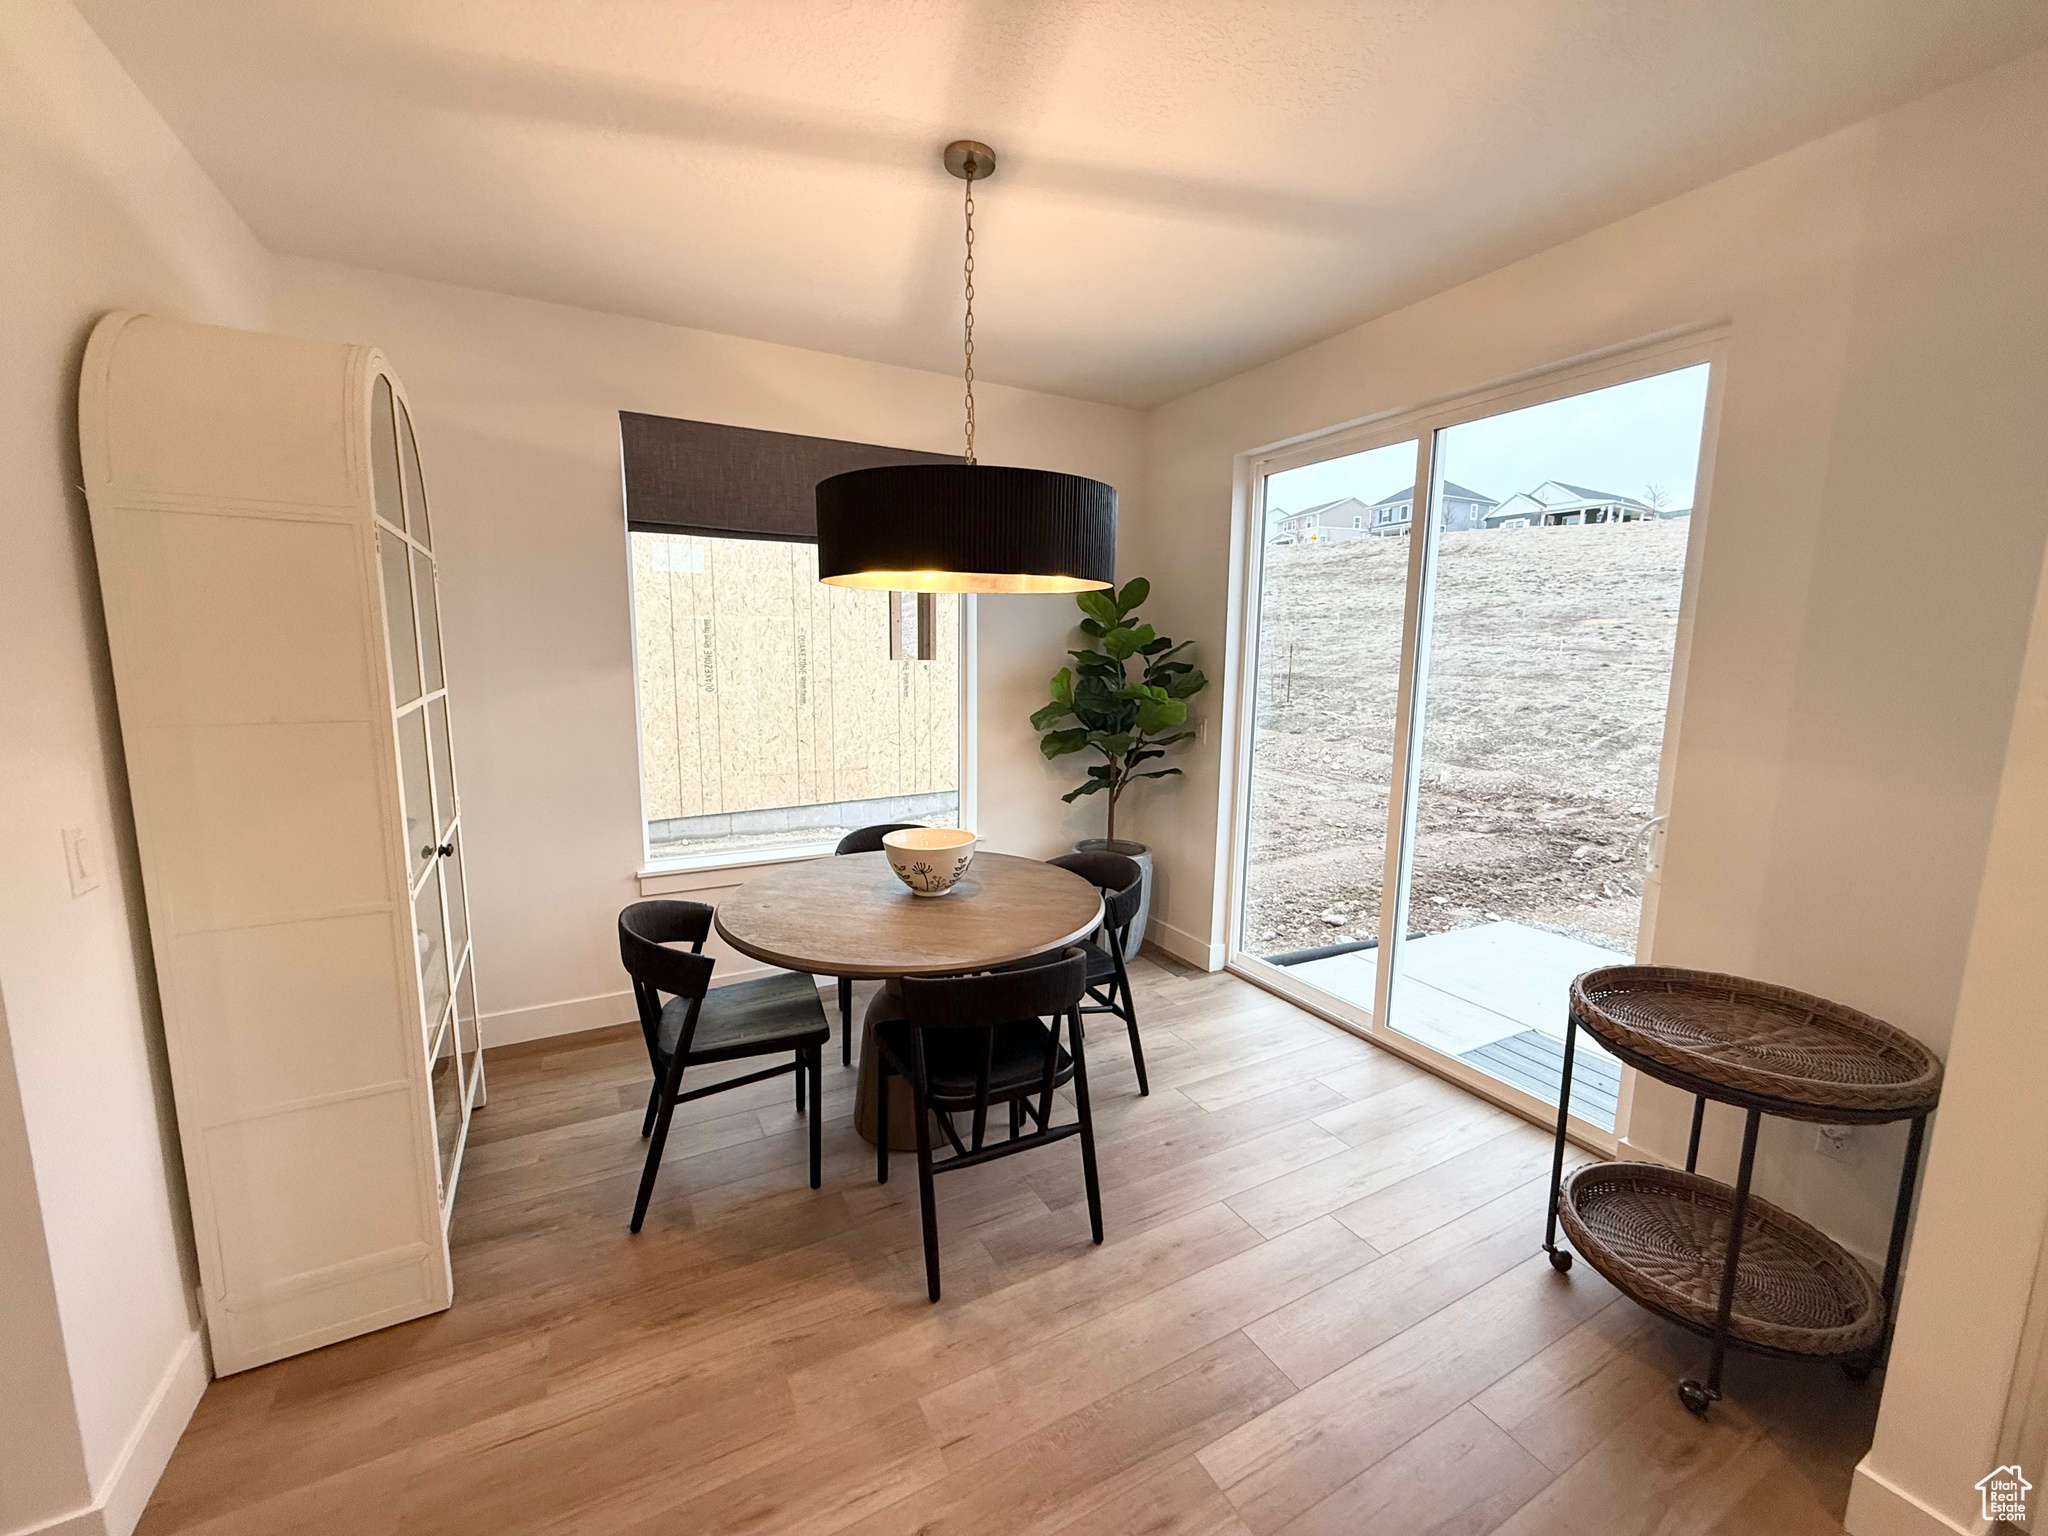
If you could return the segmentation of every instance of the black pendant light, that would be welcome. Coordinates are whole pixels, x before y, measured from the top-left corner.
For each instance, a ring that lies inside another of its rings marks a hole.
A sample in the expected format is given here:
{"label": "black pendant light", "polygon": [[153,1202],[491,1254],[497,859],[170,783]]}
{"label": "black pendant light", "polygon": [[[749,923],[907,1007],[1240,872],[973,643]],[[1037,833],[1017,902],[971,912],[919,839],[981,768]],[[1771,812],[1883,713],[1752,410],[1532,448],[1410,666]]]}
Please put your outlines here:
{"label": "black pendant light", "polygon": [[853,471],[828,478],[816,486],[820,581],[838,586],[919,592],[1046,593],[1111,588],[1114,584],[1116,493],[1113,487],[1085,477],[1046,470],[980,465],[975,458],[973,376],[973,184],[995,170],[994,151],[975,141],[959,141],[946,148],[946,169],[966,182],[965,330],[966,448],[964,463],[890,466]]}

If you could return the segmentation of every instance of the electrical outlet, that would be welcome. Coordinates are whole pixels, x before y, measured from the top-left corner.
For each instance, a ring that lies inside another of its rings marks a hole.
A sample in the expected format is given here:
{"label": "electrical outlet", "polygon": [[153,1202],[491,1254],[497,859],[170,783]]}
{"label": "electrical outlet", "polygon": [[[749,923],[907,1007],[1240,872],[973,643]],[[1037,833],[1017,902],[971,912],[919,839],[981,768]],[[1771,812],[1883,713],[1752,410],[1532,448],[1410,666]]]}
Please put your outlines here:
{"label": "electrical outlet", "polygon": [[1206,715],[1197,718],[1196,733],[1197,746],[1206,746],[1208,737],[1208,721]]}
{"label": "electrical outlet", "polygon": [[63,828],[62,835],[71,894],[76,899],[99,888],[101,882],[97,850],[87,831],[82,828]]}
{"label": "electrical outlet", "polygon": [[1842,1160],[1846,1160],[1852,1156],[1852,1141],[1855,1131],[1855,1127],[1823,1125],[1816,1128],[1815,1149],[1823,1155]]}

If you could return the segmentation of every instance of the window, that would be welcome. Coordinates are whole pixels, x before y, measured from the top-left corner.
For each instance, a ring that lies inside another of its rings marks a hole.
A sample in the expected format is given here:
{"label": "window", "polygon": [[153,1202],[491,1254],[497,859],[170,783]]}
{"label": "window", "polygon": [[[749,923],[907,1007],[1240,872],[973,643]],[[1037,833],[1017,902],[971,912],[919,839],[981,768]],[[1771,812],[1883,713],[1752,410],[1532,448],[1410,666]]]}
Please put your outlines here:
{"label": "window", "polygon": [[1362,517],[1354,516],[1352,523],[1354,530],[1362,529]]}
{"label": "window", "polygon": [[813,543],[631,531],[629,536],[646,833],[650,860],[744,855],[833,844],[845,830],[886,820],[951,825],[958,819],[960,605],[953,594],[938,595],[936,658],[928,663],[889,659],[888,594],[820,585]]}

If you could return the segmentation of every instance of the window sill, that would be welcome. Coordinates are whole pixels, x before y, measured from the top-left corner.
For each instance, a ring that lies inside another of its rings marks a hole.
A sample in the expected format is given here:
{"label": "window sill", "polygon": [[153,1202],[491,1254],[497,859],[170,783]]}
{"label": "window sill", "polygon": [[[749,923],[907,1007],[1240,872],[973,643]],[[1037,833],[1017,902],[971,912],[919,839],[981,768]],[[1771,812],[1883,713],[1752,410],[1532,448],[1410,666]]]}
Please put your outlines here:
{"label": "window sill", "polygon": [[833,855],[837,843],[832,841],[761,850],[753,853],[717,854],[650,861],[637,871],[642,896],[669,895],[709,889],[725,889],[740,883],[751,874],[766,869]]}

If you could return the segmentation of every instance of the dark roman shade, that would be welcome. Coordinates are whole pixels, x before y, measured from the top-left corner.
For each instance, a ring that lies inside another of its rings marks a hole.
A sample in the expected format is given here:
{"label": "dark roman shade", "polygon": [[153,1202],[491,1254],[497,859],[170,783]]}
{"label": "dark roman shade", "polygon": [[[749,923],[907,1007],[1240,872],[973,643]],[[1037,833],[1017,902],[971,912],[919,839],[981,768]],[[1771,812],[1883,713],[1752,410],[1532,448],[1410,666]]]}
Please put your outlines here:
{"label": "dark roman shade", "polygon": [[901,465],[958,465],[964,461],[955,456],[621,411],[621,445],[628,525],[633,531],[810,542],[817,539],[817,485],[847,471]]}

